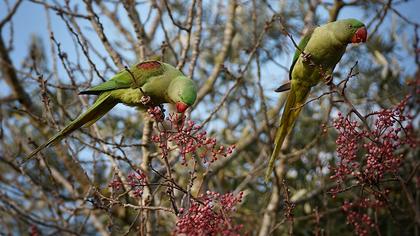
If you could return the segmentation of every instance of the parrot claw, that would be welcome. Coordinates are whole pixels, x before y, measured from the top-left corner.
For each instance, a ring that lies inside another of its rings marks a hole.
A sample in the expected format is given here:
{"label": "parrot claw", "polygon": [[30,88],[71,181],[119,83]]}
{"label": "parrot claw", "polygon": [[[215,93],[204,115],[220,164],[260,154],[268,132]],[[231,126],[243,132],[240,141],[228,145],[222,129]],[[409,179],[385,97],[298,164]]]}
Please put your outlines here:
{"label": "parrot claw", "polygon": [[331,84],[333,80],[333,76],[329,74],[329,76],[328,74],[325,78],[325,83],[326,85],[330,85]]}
{"label": "parrot claw", "polygon": [[140,100],[140,101],[143,105],[147,105],[151,100],[151,97],[146,95],[143,95]]}
{"label": "parrot claw", "polygon": [[304,53],[302,53],[302,58],[304,63],[308,63],[311,62],[311,56],[312,58],[311,54],[307,53],[302,52]]}

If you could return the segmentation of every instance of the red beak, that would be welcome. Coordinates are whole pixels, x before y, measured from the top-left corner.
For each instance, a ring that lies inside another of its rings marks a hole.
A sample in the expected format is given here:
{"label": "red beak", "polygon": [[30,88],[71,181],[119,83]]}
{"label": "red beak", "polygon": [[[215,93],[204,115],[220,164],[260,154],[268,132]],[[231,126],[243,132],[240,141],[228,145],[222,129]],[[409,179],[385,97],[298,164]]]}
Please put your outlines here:
{"label": "red beak", "polygon": [[185,111],[189,106],[186,104],[182,102],[177,102],[176,104],[176,108],[179,114],[180,113],[184,113]]}
{"label": "red beak", "polygon": [[357,43],[366,42],[367,38],[367,29],[364,27],[362,27],[358,29],[357,30],[353,36],[351,40],[352,43]]}

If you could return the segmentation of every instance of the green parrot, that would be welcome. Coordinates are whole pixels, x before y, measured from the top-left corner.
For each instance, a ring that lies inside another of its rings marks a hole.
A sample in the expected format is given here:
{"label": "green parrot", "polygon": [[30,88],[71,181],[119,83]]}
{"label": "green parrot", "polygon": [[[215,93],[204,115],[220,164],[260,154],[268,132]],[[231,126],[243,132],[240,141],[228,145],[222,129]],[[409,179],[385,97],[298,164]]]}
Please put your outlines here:
{"label": "green parrot", "polygon": [[122,103],[129,106],[135,106],[145,110],[146,106],[142,102],[143,95],[151,98],[147,105],[158,105],[164,103],[170,103],[175,105],[178,112],[182,113],[195,102],[197,93],[196,87],[193,81],[185,76],[182,72],[170,65],[159,61],[151,60],[136,64],[127,69],[121,71],[109,80],[99,85],[82,92],[79,94],[98,95],[97,99],[92,106],[70,123],[58,133],[52,137],[45,143],[41,145],[23,159],[22,164],[29,160],[45,147],[58,142],[75,130],[83,126],[89,127],[119,103]]}
{"label": "green parrot", "polygon": [[335,67],[345,52],[346,48],[349,43],[356,43],[366,42],[367,36],[367,31],[365,25],[361,22],[355,19],[345,19],[332,22],[315,28],[307,32],[301,40],[295,53],[293,59],[289,72],[289,82],[279,87],[274,91],[279,92],[290,90],[280,122],[280,126],[277,130],[275,138],[275,146],[269,162],[265,177],[266,183],[272,172],[275,161],[280,152],[283,143],[286,136],[290,133],[312,87],[318,84],[323,77],[327,82],[331,81],[333,72]]}

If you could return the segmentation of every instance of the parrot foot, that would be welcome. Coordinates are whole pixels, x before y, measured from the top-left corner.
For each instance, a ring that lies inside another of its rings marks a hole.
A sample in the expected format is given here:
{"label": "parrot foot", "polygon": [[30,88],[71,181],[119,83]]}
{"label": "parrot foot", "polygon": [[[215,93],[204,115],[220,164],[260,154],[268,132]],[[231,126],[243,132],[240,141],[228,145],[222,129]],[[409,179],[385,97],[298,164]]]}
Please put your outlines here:
{"label": "parrot foot", "polygon": [[141,97],[140,102],[144,105],[148,104],[151,100],[151,97],[149,96],[145,95]]}
{"label": "parrot foot", "polygon": [[308,63],[312,61],[311,60],[312,57],[310,53],[306,53],[302,52],[302,58],[304,63]]}
{"label": "parrot foot", "polygon": [[328,74],[325,78],[325,83],[326,85],[330,85],[332,83],[333,79],[332,75],[329,74],[329,76]]}

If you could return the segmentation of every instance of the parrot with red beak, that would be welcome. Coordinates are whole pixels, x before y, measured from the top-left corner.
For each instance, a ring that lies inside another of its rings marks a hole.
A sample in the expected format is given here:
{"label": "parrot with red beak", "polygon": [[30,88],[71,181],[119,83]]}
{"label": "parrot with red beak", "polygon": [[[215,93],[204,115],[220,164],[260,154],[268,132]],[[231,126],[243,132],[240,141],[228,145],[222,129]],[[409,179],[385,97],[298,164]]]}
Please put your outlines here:
{"label": "parrot with red beak", "polygon": [[[22,164],[30,159],[40,151],[50,145],[58,142],[75,130],[83,126],[87,127],[93,124],[119,103],[131,106],[139,107],[141,109],[146,109],[148,105],[155,106],[165,103],[169,103],[174,104],[179,113],[184,113],[187,108],[194,104],[197,94],[197,90],[193,81],[187,77],[179,70],[169,64],[158,61],[151,60],[139,63],[121,71],[109,80],[105,82],[80,93],[80,94],[97,95],[99,96],[92,106],[70,123],[58,133],[52,137],[45,143],[41,145],[22,160]],[[151,98],[145,106],[144,97]]]}
{"label": "parrot with red beak", "polygon": [[279,154],[285,138],[291,131],[312,87],[316,85],[324,78],[328,83],[332,78],[332,74],[337,63],[339,62],[346,50],[347,45],[350,43],[356,44],[366,42],[367,38],[367,31],[365,25],[357,19],[344,19],[328,23],[308,31],[301,40],[295,52],[289,72],[289,82],[279,87],[274,91],[279,92],[290,90],[287,99],[283,113],[280,121],[280,125],[276,132],[274,149],[269,162],[265,177],[267,183],[273,170],[275,161]]}

